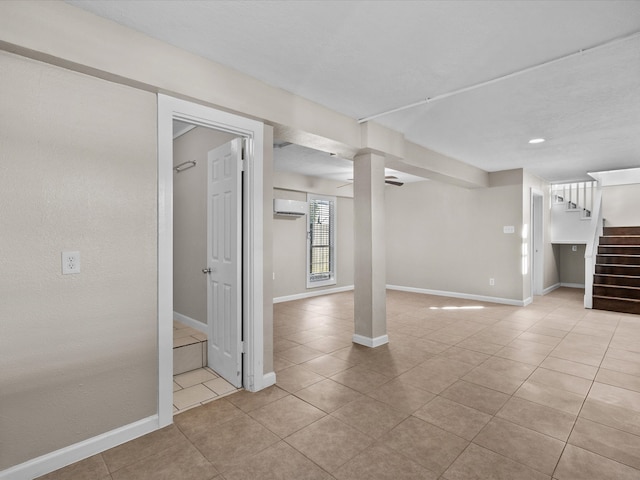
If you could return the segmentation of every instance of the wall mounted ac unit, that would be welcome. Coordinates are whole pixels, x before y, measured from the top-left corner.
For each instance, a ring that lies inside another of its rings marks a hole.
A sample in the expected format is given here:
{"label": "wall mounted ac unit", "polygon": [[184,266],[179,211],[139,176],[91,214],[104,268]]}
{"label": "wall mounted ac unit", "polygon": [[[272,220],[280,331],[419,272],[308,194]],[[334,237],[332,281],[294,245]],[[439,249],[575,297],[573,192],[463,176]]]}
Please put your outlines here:
{"label": "wall mounted ac unit", "polygon": [[292,200],[278,199],[274,199],[274,214],[278,215],[287,216],[292,216],[296,217],[303,216],[307,214],[308,206],[307,202],[296,201]]}

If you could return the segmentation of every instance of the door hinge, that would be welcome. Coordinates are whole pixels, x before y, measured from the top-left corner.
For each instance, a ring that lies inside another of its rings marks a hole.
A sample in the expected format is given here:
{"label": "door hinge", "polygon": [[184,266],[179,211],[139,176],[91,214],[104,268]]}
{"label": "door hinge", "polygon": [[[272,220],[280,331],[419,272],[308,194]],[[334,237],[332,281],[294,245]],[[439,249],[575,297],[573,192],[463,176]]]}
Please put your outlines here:
{"label": "door hinge", "polygon": [[240,344],[240,353],[244,354],[247,353],[246,348],[245,342],[243,340]]}

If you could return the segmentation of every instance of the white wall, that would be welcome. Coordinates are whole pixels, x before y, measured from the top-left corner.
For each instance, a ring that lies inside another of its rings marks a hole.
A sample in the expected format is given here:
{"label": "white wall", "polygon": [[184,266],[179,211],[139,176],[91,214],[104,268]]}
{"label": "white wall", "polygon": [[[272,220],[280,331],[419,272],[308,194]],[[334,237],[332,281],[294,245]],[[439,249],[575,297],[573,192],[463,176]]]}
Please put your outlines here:
{"label": "white wall", "polygon": [[[479,189],[467,189],[436,182],[423,182],[406,184],[401,188],[386,188],[387,260],[387,283],[399,286],[485,296],[519,301],[523,300],[523,283],[521,267],[522,190],[521,175],[513,174],[499,175],[491,174],[494,187]],[[503,226],[515,226],[515,234],[503,234]],[[489,286],[489,278],[495,278],[495,286]]]}
{"label": "white wall", "polygon": [[603,187],[602,192],[602,200],[603,216],[606,226],[640,226],[640,184]]}
{"label": "white wall", "polygon": [[[157,413],[157,153],[156,98],[153,94],[0,52],[0,222],[0,293],[0,470]],[[81,251],[81,274],[61,276],[61,254],[63,250]]]}
{"label": "white wall", "polygon": [[187,161],[196,161],[196,166],[179,173],[174,173],[174,293],[174,311],[202,323],[207,323],[207,277],[200,271],[207,266],[207,152],[233,139],[234,135],[203,127],[197,127],[174,140],[174,166]]}
{"label": "white wall", "polygon": [[[337,252],[336,285],[306,289],[306,234],[307,230],[306,217],[291,217],[273,216],[273,257],[275,278],[273,282],[273,294],[275,298],[302,294],[341,287],[352,286],[354,281],[353,250],[353,199],[344,197],[338,197],[336,207],[337,223],[336,238]],[[307,200],[306,192],[278,189],[274,189],[274,198],[289,199],[303,201]]]}

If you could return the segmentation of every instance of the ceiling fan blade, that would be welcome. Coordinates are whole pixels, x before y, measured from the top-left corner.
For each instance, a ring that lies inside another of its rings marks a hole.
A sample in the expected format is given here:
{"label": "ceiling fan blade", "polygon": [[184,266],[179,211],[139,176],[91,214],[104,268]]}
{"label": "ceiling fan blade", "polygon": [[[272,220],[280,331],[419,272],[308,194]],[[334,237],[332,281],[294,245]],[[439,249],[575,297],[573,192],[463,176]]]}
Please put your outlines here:
{"label": "ceiling fan blade", "polygon": [[395,181],[389,180],[385,180],[385,183],[391,185],[398,186],[402,186],[405,184],[402,182]]}

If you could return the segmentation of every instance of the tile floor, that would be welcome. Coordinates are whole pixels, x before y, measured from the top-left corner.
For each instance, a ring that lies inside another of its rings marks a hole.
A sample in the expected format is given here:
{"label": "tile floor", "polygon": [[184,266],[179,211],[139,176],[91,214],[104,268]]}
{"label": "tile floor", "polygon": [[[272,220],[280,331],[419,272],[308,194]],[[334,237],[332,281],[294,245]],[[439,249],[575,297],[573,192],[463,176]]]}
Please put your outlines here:
{"label": "tile floor", "polygon": [[196,480],[284,479],[439,479],[443,480],[488,479],[623,480],[640,479],[640,317],[582,309],[582,291],[561,288],[523,308],[389,291],[387,303],[390,344],[372,350],[351,344],[353,299],[350,292],[275,305],[274,342],[277,385],[257,393],[239,392],[174,416],[175,424],[48,475],[45,479],[173,479]]}
{"label": "tile floor", "polygon": [[[235,387],[206,366],[206,358],[207,336],[181,322],[174,320],[173,332],[174,342],[174,371],[176,371],[176,363],[180,363],[177,371],[182,373],[173,376],[173,410],[174,414],[199,406],[226,395],[233,393],[238,390]],[[194,364],[191,353],[176,355],[176,350],[183,350],[192,347],[196,347],[201,350],[195,357],[200,357]]]}

